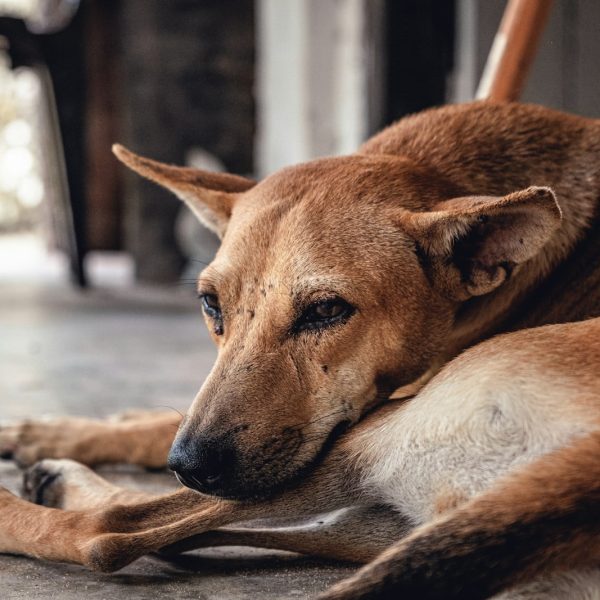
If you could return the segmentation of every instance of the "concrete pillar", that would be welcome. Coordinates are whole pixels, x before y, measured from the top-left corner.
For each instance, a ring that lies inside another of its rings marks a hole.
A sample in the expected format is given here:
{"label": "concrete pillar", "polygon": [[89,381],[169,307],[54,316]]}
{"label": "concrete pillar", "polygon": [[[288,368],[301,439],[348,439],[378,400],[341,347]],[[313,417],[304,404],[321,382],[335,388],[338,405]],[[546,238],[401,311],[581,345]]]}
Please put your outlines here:
{"label": "concrete pillar", "polygon": [[383,0],[257,0],[257,173],[262,176],[286,165],[308,160],[317,156],[341,154],[354,150],[370,134],[370,124],[378,119],[381,81],[373,81],[382,70],[373,58],[381,52],[381,23],[383,12]]}

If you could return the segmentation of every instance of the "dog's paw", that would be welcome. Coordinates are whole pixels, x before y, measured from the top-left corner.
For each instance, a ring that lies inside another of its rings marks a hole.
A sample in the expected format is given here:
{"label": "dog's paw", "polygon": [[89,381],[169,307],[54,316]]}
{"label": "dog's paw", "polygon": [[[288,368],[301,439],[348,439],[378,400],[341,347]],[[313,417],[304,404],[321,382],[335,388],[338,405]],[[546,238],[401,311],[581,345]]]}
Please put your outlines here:
{"label": "dog's paw", "polygon": [[17,424],[4,424],[0,425],[0,459],[9,460],[14,459],[18,453],[19,449],[29,445],[30,431],[32,427],[32,423],[28,421],[24,421]]}
{"label": "dog's paw", "polygon": [[28,467],[44,457],[55,457],[57,452],[61,451],[61,440],[66,434],[64,423],[58,421],[24,421],[15,424],[0,426],[0,458],[14,460],[21,467]]}
{"label": "dog's paw", "polygon": [[64,484],[62,471],[60,463],[63,461],[49,460],[44,460],[31,467],[24,473],[22,491],[22,496],[29,501],[40,505],[57,508],[62,508],[61,504]]}
{"label": "dog's paw", "polygon": [[99,429],[103,427],[103,423],[92,419],[74,418],[58,418],[46,420],[24,421],[14,424],[0,425],[0,458],[13,460],[22,468],[28,467],[40,460],[48,458],[69,458],[88,463],[88,458],[84,450],[89,447]]}
{"label": "dog's paw", "polygon": [[23,481],[22,494],[25,499],[44,506],[69,510],[81,510],[101,506],[113,493],[115,487],[86,466],[69,459],[46,459],[37,463],[25,472]]}

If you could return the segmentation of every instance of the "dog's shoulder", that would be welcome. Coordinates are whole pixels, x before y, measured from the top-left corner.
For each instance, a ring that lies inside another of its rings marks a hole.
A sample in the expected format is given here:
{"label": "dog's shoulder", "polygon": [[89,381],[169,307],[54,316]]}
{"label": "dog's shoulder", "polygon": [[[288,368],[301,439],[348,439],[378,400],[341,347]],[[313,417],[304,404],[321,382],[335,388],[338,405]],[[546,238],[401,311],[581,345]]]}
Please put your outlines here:
{"label": "dog's shoulder", "polygon": [[360,148],[359,153],[404,156],[420,165],[429,167],[469,192],[503,194],[536,182],[544,181],[546,185],[558,184],[565,165],[575,162],[588,173],[599,173],[597,156],[600,151],[600,121],[581,117],[531,104],[479,102],[447,106],[428,110],[403,118],[369,140]]}

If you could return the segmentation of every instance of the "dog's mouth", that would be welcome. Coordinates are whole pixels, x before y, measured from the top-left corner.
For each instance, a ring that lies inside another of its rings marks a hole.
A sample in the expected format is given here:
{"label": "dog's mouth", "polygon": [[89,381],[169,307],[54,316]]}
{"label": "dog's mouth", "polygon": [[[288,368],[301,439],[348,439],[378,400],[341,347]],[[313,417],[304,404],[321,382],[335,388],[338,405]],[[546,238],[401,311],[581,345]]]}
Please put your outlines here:
{"label": "dog's mouth", "polygon": [[[326,457],[331,448],[352,424],[351,420],[342,420],[334,426],[319,448],[310,459],[289,470],[285,469],[272,472],[269,477],[258,477],[250,471],[246,477],[242,472],[238,478],[221,484],[218,475],[213,478],[208,477],[200,481],[193,476],[175,472],[176,479],[183,485],[202,494],[213,496],[223,499],[249,502],[265,500],[273,496],[308,476],[313,469]],[[286,464],[294,463],[294,456],[287,457]],[[297,454],[301,446],[296,450]]]}
{"label": "dog's mouth", "polygon": [[[174,472],[176,479],[183,485],[193,490],[201,493],[205,493],[203,484],[192,476],[186,476],[177,472]],[[207,477],[205,481],[208,485],[212,485],[217,482],[218,477]]]}

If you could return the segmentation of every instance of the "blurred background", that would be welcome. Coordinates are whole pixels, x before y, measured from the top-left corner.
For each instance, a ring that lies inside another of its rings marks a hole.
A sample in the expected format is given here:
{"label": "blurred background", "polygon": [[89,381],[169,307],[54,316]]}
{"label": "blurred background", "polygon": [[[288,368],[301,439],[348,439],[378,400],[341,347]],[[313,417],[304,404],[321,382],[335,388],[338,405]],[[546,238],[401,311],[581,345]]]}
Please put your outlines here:
{"label": "blurred background", "polygon": [[[373,132],[403,115],[429,106],[472,99],[506,2],[502,0],[85,0],[0,0],[0,285],[18,279],[97,287],[171,283],[195,276],[200,261],[208,263],[218,244],[170,194],[125,172],[109,152],[115,140],[159,160],[260,177],[284,165],[318,156],[352,151]],[[524,99],[597,117],[600,44],[600,4],[595,0],[556,0]]]}

